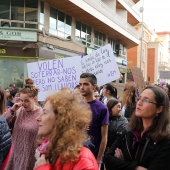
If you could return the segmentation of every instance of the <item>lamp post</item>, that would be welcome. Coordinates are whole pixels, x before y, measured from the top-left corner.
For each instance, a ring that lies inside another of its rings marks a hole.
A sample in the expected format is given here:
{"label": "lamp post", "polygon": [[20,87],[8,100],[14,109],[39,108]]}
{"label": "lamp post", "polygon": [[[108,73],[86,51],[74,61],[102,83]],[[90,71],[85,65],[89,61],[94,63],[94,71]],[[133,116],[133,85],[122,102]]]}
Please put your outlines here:
{"label": "lamp post", "polygon": [[144,0],[142,0],[142,7],[140,7],[140,11],[142,15],[141,27],[141,31],[140,44],[140,68],[142,71],[142,61],[143,47],[142,45],[143,41],[143,19],[144,5]]}

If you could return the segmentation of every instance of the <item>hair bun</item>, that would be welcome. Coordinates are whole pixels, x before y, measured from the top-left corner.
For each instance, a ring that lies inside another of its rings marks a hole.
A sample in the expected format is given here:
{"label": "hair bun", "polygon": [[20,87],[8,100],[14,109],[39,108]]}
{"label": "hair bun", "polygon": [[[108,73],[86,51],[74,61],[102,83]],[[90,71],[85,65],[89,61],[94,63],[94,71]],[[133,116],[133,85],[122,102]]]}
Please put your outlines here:
{"label": "hair bun", "polygon": [[25,80],[25,84],[30,85],[34,85],[34,81],[30,78],[26,78]]}

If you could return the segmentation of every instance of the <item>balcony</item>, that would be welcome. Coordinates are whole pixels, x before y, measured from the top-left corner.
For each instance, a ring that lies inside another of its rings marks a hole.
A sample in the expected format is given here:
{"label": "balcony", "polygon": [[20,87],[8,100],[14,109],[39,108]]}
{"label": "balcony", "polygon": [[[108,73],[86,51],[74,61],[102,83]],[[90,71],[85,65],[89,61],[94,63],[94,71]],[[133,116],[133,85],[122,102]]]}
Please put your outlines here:
{"label": "balcony", "polygon": [[117,0],[116,4],[116,8],[118,9],[122,9],[127,11],[128,12],[127,19],[128,23],[129,23],[134,26],[134,25],[138,24],[141,20],[141,17],[139,9],[132,0]]}
{"label": "balcony", "polygon": [[131,0],[124,0],[135,12],[136,14],[140,16],[140,12],[138,7],[136,7],[134,2]]}
{"label": "balcony", "polygon": [[159,68],[164,69],[170,69],[170,67],[169,63],[165,62],[159,62]]}
{"label": "balcony", "polygon": [[113,10],[110,8],[104,3],[100,0],[96,0],[92,1],[88,0],[82,0],[84,1],[97,10],[112,21],[118,25],[122,28],[126,30],[128,32],[134,36],[138,39],[139,38],[139,34],[136,29],[129,24],[127,23],[129,22],[124,21],[124,19],[120,16]]}
{"label": "balcony", "polygon": [[75,18],[75,19],[80,21],[92,27],[96,30],[107,35],[108,36],[117,40],[123,44],[128,48],[131,48],[138,45],[139,43],[139,35],[136,29],[134,28],[129,24],[113,10],[100,0],[65,0],[59,1],[49,0],[45,0],[48,4]]}

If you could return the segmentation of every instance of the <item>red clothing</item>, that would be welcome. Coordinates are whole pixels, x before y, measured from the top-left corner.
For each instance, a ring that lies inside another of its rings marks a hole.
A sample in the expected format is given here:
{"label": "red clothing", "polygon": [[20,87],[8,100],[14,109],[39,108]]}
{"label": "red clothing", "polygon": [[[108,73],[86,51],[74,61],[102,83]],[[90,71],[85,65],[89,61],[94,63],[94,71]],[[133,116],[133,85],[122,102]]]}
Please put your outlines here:
{"label": "red clothing", "polygon": [[78,161],[77,161],[73,163],[74,162],[69,162],[69,161],[64,164],[64,166],[61,166],[61,162],[60,158],[58,158],[53,168],[52,167],[50,164],[45,164],[40,166],[33,170],[98,170],[99,168],[96,160],[92,153],[88,148],[84,147],[83,147],[80,153],[80,155]]}

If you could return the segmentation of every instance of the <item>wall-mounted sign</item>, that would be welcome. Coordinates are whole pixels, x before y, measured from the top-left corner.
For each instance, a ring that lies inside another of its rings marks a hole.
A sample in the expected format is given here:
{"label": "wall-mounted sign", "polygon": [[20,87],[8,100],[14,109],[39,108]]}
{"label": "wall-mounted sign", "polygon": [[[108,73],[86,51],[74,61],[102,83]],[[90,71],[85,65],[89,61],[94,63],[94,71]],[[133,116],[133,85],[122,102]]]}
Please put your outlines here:
{"label": "wall-mounted sign", "polygon": [[170,71],[166,70],[161,70],[160,73],[160,79],[170,79]]}
{"label": "wall-mounted sign", "polygon": [[37,32],[20,30],[4,29],[0,29],[0,40],[9,40],[22,41],[26,41],[37,42]]}
{"label": "wall-mounted sign", "polygon": [[127,60],[122,60],[122,64],[123,66],[127,66]]}
{"label": "wall-mounted sign", "polygon": [[29,48],[25,50],[24,51],[22,47],[13,47],[9,46],[9,47],[0,46],[0,56],[15,56],[30,57],[38,57],[38,56],[37,52],[38,53],[36,48]]}

